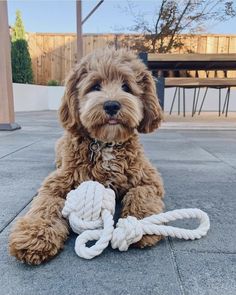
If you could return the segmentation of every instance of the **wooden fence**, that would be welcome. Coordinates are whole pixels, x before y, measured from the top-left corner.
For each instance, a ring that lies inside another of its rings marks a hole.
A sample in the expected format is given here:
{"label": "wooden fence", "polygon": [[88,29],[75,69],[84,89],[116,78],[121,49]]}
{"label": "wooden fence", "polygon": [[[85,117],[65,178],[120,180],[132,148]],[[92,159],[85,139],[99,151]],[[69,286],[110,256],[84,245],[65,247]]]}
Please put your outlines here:
{"label": "wooden fence", "polygon": [[[32,61],[34,76],[34,80],[36,84],[46,85],[49,80],[56,80],[61,84],[63,84],[66,76],[77,61],[76,56],[76,34],[61,34],[39,33],[28,33],[28,43]],[[180,48],[173,49],[173,53],[186,53],[190,52],[195,53],[236,53],[236,35],[181,35],[181,41],[184,45]],[[140,35],[120,35],[112,34],[94,35],[88,34],[83,36],[83,45],[84,55],[92,51],[96,48],[103,47],[108,45],[132,47],[139,38],[140,40]],[[236,73],[231,71],[227,73],[227,76],[232,77],[236,77]],[[207,74],[199,72],[197,76],[204,76]],[[217,73],[219,77],[226,74],[222,73]],[[192,71],[190,74],[195,75]],[[215,75],[213,72],[211,75]]]}

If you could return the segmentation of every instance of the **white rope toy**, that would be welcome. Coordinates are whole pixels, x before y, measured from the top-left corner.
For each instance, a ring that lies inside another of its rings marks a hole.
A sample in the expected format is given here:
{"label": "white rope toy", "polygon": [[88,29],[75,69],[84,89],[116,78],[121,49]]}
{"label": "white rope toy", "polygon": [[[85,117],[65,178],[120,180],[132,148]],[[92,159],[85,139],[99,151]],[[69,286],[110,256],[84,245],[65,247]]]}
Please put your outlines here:
{"label": "white rope toy", "polygon": [[[62,213],[64,217],[69,219],[70,225],[73,231],[79,234],[76,240],[75,246],[75,250],[78,256],[88,259],[90,259],[101,254],[111,240],[111,245],[113,249],[118,249],[121,251],[127,251],[130,245],[137,242],[142,239],[143,235],[160,235],[174,237],[187,240],[199,239],[207,234],[210,227],[210,223],[208,215],[200,209],[192,208],[175,210],[150,216],[140,220],[132,216],[125,218],[120,218],[114,230],[114,223],[113,216],[115,209],[115,194],[113,190],[106,188],[100,183],[93,181],[85,181],[78,188],[69,192]],[[197,228],[192,230],[164,225],[162,224],[172,221],[188,218],[195,218],[199,219],[200,224]],[[87,247],[86,243],[93,240],[98,241],[91,247]]]}
{"label": "white rope toy", "polygon": [[[111,239],[114,228],[113,225],[114,224],[113,215],[115,211],[115,194],[113,190],[107,189],[100,183],[92,181],[85,181],[78,188],[69,192],[62,213],[64,217],[69,219],[70,225],[73,231],[79,234],[76,240],[75,246],[75,250],[78,256],[88,259],[90,259],[100,254],[108,245]],[[96,240],[98,241],[90,248],[86,247],[86,242]]]}

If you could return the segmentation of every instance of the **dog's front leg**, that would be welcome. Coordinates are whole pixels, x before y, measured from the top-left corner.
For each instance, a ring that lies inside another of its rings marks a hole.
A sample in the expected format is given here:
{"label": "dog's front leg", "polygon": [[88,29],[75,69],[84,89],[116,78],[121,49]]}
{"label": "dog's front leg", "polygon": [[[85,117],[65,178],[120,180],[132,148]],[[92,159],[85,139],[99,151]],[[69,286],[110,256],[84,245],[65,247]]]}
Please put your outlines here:
{"label": "dog's front leg", "polygon": [[[123,206],[121,214],[121,217],[124,218],[128,216],[134,216],[138,219],[142,219],[153,214],[157,214],[163,211],[164,205],[162,198],[164,193],[162,185],[149,185],[139,186],[130,189],[124,197],[122,202]],[[162,236],[152,235],[145,235],[141,240],[132,246],[143,248],[147,246],[151,246],[156,244],[157,242],[161,240]]]}
{"label": "dog's front leg", "polygon": [[31,264],[39,264],[51,258],[57,254],[59,250],[63,248],[64,243],[68,235],[68,224],[63,218],[61,212],[64,205],[66,194],[72,188],[73,182],[73,177],[69,172],[65,174],[65,171],[57,170],[47,177],[34,200],[33,200],[31,208],[26,215],[18,219],[13,228],[11,233],[9,242],[10,254],[14,256],[21,261]]}

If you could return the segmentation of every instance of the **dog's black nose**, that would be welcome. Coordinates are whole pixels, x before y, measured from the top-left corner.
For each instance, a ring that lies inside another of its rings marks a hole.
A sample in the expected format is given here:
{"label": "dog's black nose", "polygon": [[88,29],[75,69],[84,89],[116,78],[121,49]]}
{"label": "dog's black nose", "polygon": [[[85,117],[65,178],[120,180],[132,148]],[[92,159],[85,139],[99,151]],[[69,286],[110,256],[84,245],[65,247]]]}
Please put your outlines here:
{"label": "dog's black nose", "polygon": [[121,106],[119,102],[117,101],[106,101],[103,105],[103,107],[106,113],[110,115],[111,116],[115,115],[120,110]]}

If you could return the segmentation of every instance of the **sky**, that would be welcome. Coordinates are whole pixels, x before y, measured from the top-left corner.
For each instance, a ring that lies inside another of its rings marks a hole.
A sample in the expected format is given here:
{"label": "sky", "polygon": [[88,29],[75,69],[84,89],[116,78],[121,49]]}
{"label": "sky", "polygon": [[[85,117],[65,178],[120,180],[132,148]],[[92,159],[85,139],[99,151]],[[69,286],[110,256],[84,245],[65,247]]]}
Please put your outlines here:
{"label": "sky", "polygon": [[[27,32],[41,32],[64,33],[71,33],[76,32],[75,0],[49,0],[51,1],[43,0],[40,1],[36,0],[8,0],[8,10],[9,24],[13,25],[15,21],[15,13],[18,8],[21,11],[24,24]],[[133,21],[131,15],[123,10],[126,5],[127,7],[127,0],[105,0],[95,13],[83,26],[83,33],[114,33],[128,32],[127,28],[133,25]],[[211,26],[207,28],[207,33],[224,34],[236,34],[236,17],[228,22],[222,23],[216,26]],[[134,2],[138,10],[143,12],[147,17],[151,17],[153,11],[156,3],[160,0],[145,0],[147,1],[135,0]],[[82,16],[85,17],[89,12],[99,1],[89,0],[84,0],[82,8]]]}

